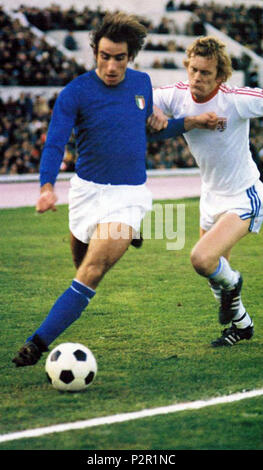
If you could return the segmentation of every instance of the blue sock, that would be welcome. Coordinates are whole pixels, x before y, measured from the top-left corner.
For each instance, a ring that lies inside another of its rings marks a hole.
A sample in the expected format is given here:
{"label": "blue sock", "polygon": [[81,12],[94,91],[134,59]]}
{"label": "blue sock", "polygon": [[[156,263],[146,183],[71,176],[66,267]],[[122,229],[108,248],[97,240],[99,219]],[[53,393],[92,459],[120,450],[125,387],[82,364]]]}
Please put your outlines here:
{"label": "blue sock", "polygon": [[66,329],[76,320],[79,318],[82,312],[87,306],[90,300],[95,294],[94,290],[75,280],[74,279],[71,285],[57,300],[50,311],[48,315],[39,328],[35,332],[35,333],[26,340],[29,341],[37,334],[45,344],[47,346],[51,343]]}

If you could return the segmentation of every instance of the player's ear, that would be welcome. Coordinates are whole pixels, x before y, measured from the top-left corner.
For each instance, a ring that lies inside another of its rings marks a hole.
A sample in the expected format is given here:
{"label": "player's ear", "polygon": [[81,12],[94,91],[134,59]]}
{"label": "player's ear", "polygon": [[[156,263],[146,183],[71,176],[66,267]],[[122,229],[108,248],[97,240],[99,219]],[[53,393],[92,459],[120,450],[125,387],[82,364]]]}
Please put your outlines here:
{"label": "player's ear", "polygon": [[183,64],[186,70],[187,68],[188,70],[189,61],[188,57],[187,59],[184,59]]}
{"label": "player's ear", "polygon": [[217,79],[216,77],[216,81],[218,85],[219,87],[223,82],[224,81],[222,77],[218,77]]}
{"label": "player's ear", "polygon": [[97,61],[98,51],[98,47],[94,45],[92,45],[92,50],[93,56],[95,60],[96,61]]}

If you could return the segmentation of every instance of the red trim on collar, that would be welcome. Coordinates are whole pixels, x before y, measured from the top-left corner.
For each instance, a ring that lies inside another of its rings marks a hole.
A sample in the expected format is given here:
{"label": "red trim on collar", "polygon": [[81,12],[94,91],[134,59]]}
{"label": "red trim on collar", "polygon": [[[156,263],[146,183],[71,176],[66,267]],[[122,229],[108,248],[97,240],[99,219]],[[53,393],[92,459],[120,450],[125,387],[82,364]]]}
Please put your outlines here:
{"label": "red trim on collar", "polygon": [[198,100],[194,97],[192,93],[191,93],[193,101],[196,101],[194,102],[198,103],[202,104],[207,102],[213,98],[218,92],[220,85],[219,85],[203,100]]}

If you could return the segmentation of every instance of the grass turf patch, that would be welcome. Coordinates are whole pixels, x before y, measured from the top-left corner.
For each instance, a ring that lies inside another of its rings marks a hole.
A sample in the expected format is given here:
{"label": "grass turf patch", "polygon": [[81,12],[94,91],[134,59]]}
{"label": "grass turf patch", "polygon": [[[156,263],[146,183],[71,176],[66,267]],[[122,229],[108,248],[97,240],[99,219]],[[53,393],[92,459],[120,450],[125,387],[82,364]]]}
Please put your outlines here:
{"label": "grass turf patch", "polygon": [[[208,288],[206,280],[195,273],[190,265],[189,256],[192,247],[198,238],[198,200],[178,201],[186,205],[186,237],[184,249],[174,251],[167,250],[167,239],[146,239],[141,250],[130,247],[126,254],[105,277],[97,290],[97,294],[79,320],[60,336],[51,347],[66,341],[82,342],[92,350],[98,362],[98,375],[87,392],[80,394],[65,394],[55,391],[46,380],[44,369],[45,357],[34,367],[16,369],[11,362],[13,355],[25,340],[40,324],[56,299],[70,284],[75,273],[70,254],[66,206],[59,206],[57,212],[36,216],[32,208],[0,210],[1,240],[0,271],[1,280],[0,303],[0,317],[2,336],[2,351],[0,361],[2,381],[0,411],[1,415],[0,434],[36,427],[103,416],[212,397],[262,387],[262,358],[261,287],[262,270],[260,262],[262,235],[245,237],[234,249],[231,260],[232,267],[241,271],[244,279],[242,298],[255,323],[255,335],[252,341],[245,341],[231,348],[211,349],[210,342],[220,334],[221,328],[217,320],[217,305]],[[78,438],[71,440],[72,448],[93,448],[101,442],[105,449],[114,448],[114,441],[109,433],[108,440],[91,444],[85,439],[80,443]],[[217,424],[214,430],[214,445],[210,428],[200,445],[202,449],[216,446]],[[156,419],[161,423],[165,421],[161,417],[145,422],[149,433],[156,433]],[[44,441],[43,448],[52,448],[51,440],[48,436],[39,440],[30,440],[33,447]],[[26,446],[25,440],[0,445],[0,449]],[[147,449],[154,445],[151,438],[141,441],[142,448]],[[124,438],[123,448],[132,448],[134,439]],[[68,443],[63,446],[63,436],[58,437],[60,449],[67,448]],[[196,440],[187,441],[188,448],[196,448]],[[255,446],[259,446],[255,428],[251,436],[251,443],[255,431]],[[239,447],[246,445],[240,432]],[[225,422],[232,419],[231,405]],[[175,223],[177,201],[166,201],[174,204]],[[160,448],[165,448],[165,442],[159,441]],[[102,432],[98,428],[92,435]],[[164,425],[160,424],[160,436]],[[252,404],[250,414],[254,414]],[[131,425],[141,427],[141,423]]]}

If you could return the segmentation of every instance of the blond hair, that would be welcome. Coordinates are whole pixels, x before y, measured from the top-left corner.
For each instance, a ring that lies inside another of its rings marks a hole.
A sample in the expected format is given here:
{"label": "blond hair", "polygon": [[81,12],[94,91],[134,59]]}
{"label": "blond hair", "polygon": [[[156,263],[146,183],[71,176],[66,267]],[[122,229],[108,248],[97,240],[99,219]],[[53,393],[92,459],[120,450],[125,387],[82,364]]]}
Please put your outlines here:
{"label": "blond hair", "polygon": [[199,56],[206,57],[210,59],[213,58],[217,59],[217,78],[222,79],[222,82],[226,82],[230,78],[232,74],[232,64],[231,59],[225,50],[226,46],[222,41],[217,38],[211,36],[207,36],[196,39],[186,50],[187,56],[188,57],[184,60],[184,64],[187,69],[189,64],[190,58],[194,56]]}

